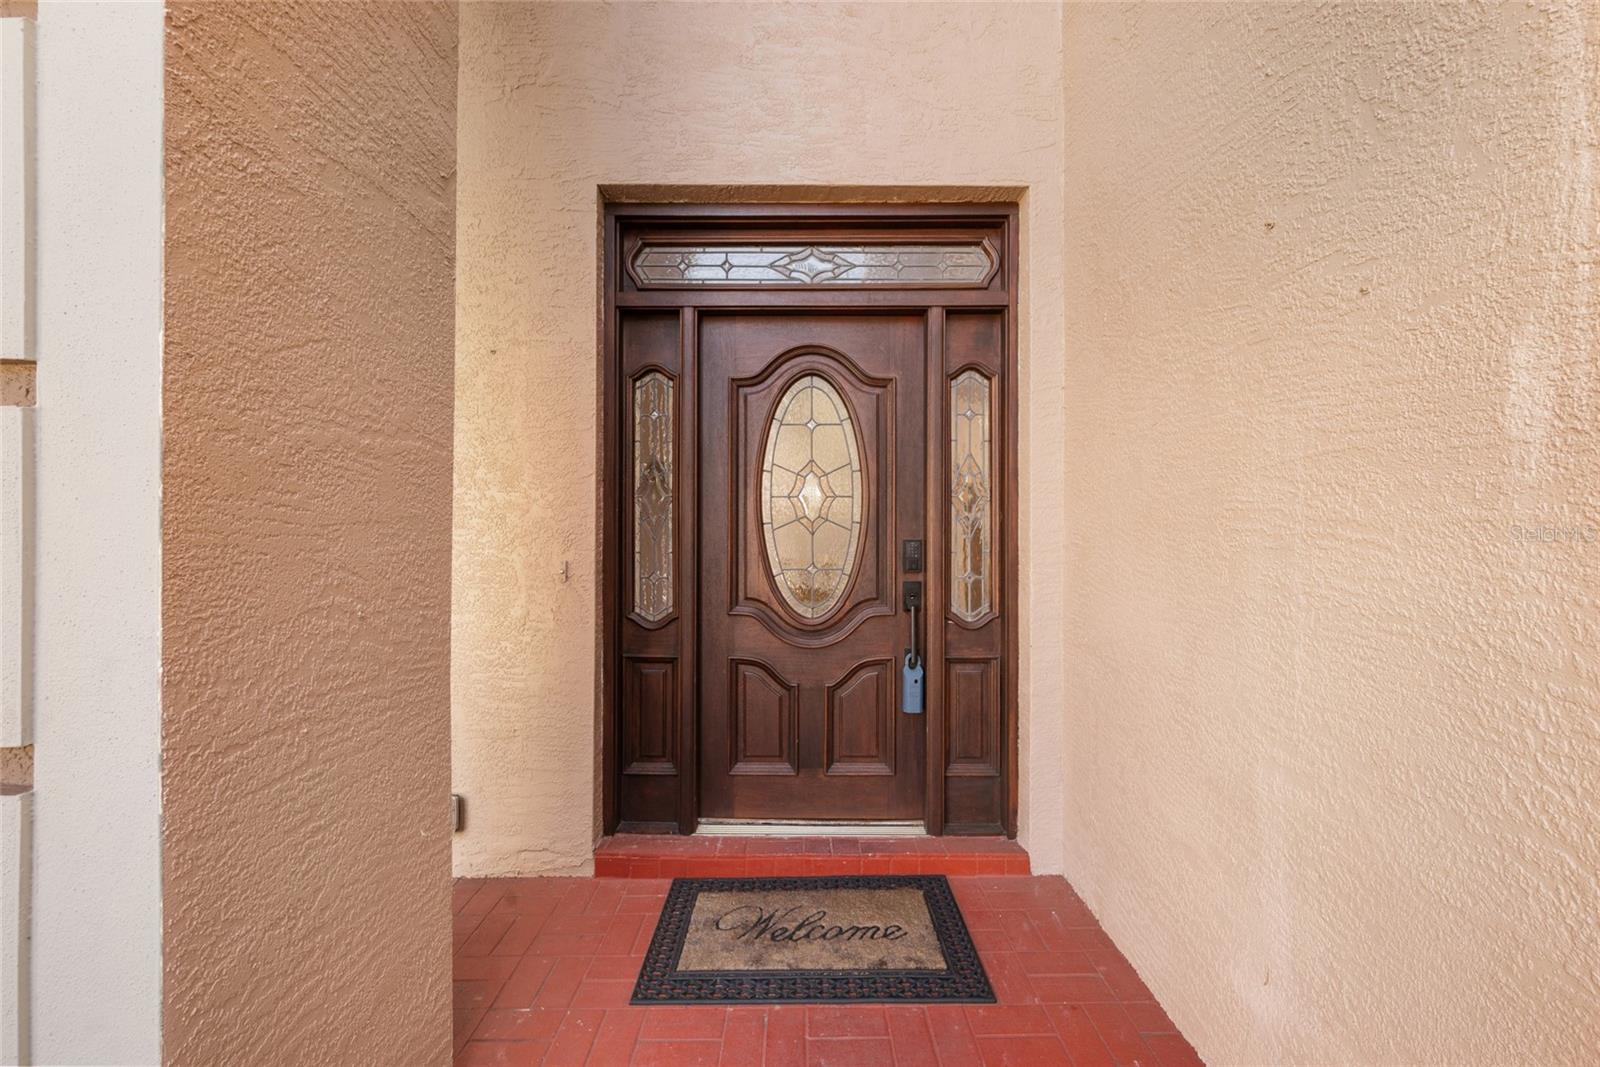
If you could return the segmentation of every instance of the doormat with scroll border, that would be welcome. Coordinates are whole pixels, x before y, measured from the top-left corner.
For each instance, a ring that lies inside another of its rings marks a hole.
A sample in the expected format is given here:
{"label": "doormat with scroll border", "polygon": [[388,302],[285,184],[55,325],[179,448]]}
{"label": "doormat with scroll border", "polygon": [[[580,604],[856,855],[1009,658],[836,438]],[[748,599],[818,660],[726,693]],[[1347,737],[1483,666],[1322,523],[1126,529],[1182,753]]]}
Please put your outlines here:
{"label": "doormat with scroll border", "polygon": [[[946,878],[942,874],[861,876],[674,879],[632,996],[632,1004],[691,1004],[891,1002],[994,1003],[996,998]],[[885,893],[886,913],[878,914],[870,907],[873,893]],[[836,949],[840,965],[828,967],[822,957]],[[841,904],[844,914],[828,915],[827,904]],[[920,895],[925,915],[907,890]],[[782,958],[787,954],[802,954],[801,961]]]}

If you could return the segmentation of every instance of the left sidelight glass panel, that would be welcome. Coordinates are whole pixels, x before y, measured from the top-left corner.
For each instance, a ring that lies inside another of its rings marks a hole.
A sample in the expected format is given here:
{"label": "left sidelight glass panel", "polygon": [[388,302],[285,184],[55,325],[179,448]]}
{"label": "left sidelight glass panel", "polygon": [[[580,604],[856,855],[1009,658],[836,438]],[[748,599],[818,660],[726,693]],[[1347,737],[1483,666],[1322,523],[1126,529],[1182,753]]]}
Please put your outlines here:
{"label": "left sidelight glass panel", "polygon": [[652,371],[635,380],[633,394],[633,467],[634,613],[649,622],[665,619],[674,609],[674,495],[675,473],[673,439],[675,430],[673,381],[660,371]]}

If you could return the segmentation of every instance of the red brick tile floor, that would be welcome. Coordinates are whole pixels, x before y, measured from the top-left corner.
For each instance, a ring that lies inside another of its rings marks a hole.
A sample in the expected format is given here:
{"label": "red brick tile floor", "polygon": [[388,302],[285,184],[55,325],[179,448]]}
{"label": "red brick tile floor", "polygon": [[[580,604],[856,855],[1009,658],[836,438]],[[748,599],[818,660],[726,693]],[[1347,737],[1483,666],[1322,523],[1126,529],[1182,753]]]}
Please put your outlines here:
{"label": "red brick tile floor", "polygon": [[642,1067],[840,1067],[863,1064],[879,1067],[1050,1067],[1189,1067],[1201,1061],[1071,887],[1059,876],[951,876],[952,885],[997,995],[996,1005],[790,1005],[759,1007],[631,1007],[629,997],[670,881],[644,878],[462,879],[455,885],[454,994],[455,1066],[584,1064]]}

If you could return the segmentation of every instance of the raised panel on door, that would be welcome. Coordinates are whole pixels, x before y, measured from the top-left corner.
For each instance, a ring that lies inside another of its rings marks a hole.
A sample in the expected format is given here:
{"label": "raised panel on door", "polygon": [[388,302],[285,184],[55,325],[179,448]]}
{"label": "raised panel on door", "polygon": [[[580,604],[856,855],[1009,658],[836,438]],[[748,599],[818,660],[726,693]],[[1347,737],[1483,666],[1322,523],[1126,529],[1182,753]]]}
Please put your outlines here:
{"label": "raised panel on door", "polygon": [[677,663],[676,659],[656,659],[640,657],[627,657],[624,662],[622,705],[623,717],[623,773],[630,775],[673,775],[677,774],[678,698]]}
{"label": "raised panel on door", "polygon": [[793,775],[797,771],[795,753],[796,713],[796,687],[782,678],[768,664],[734,659],[730,665],[731,748],[729,773],[739,775]]}
{"label": "raised panel on door", "polygon": [[947,709],[946,746],[946,775],[992,777],[1000,775],[1000,674],[998,661],[992,660],[952,660],[947,660],[945,693]]}
{"label": "raised panel on door", "polygon": [[828,686],[826,693],[826,773],[830,775],[893,775],[895,768],[894,738],[897,710],[894,697],[897,682],[893,663],[887,659],[860,664],[836,684]]}

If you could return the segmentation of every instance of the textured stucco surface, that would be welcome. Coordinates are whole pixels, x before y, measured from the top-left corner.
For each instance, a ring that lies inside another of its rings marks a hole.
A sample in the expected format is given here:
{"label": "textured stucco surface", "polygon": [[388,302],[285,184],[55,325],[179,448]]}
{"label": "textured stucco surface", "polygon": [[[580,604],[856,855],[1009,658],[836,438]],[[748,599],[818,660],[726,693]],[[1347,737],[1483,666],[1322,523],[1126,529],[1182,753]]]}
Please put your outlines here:
{"label": "textured stucco surface", "polygon": [[1597,358],[1596,7],[1507,5],[1072,7],[1064,23],[1067,220],[1067,675],[1064,819],[1068,875],[1209,1063],[1592,1063],[1600,1044],[1600,815],[1600,476],[1600,362]]}
{"label": "textured stucco surface", "polygon": [[163,463],[163,705],[164,1058],[169,1064],[447,1064],[450,1051],[448,645],[453,330],[455,11],[451,4],[199,4],[169,8],[166,61],[167,211]]}
{"label": "textured stucco surface", "polygon": [[813,198],[881,200],[884,188],[954,186],[1023,189],[1022,395],[1021,834],[1039,870],[1059,870],[1061,563],[1058,443],[1061,435],[1061,13],[1052,5],[474,4],[462,6],[458,229],[459,272],[453,643],[453,778],[470,805],[466,832],[457,836],[456,870],[463,875],[585,870],[598,827],[598,256],[600,186],[678,186],[654,193],[703,200]]}

